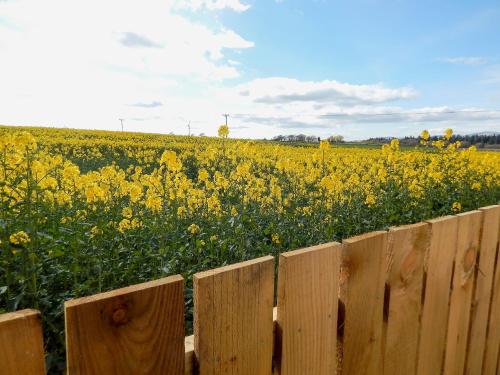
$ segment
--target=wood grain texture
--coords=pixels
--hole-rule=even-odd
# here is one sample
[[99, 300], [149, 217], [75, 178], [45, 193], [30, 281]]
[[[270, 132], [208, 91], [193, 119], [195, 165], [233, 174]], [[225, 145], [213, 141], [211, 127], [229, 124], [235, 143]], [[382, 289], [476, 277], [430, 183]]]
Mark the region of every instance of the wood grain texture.
[[194, 343], [194, 335], [190, 335], [192, 336], [187, 336], [185, 339], [185, 375], [190, 375], [194, 374], [195, 370], [195, 364]]
[[430, 228], [428, 223], [419, 223], [390, 229], [388, 235], [387, 258], [387, 283], [390, 289], [389, 310], [385, 344], [384, 375], [412, 375], [416, 374], [416, 368], [420, 323], [424, 268], [424, 259], [429, 246]]
[[468, 350], [465, 374], [470, 375], [481, 374], [484, 355], [491, 295], [494, 270], [497, 248], [499, 220], [500, 220], [500, 206], [495, 206], [485, 207], [480, 209], [483, 213], [478, 268], [476, 271], [476, 282], [475, 291], [472, 304], [470, 335], [468, 345]]
[[[498, 253], [495, 269], [490, 310], [485, 354], [484, 358], [483, 371], [481, 375], [498, 375], [498, 363], [500, 359], [500, 253]], [[500, 222], [497, 232], [497, 251], [500, 251], [498, 248], [499, 247], [498, 240], [500, 240]]]
[[166, 374], [179, 375], [184, 374], [184, 285], [182, 276], [177, 275], [88, 297], [72, 300], [65, 303], [66, 337], [68, 375], [83, 374], [105, 375], [110, 374]]
[[342, 375], [380, 375], [383, 371], [382, 335], [385, 274], [385, 255], [387, 243], [387, 232], [373, 232], [343, 241], [341, 288], [341, 298], [345, 306], [345, 317], [343, 341]]
[[281, 254], [279, 262], [277, 319], [281, 335], [281, 367], [280, 374], [285, 375], [301, 375], [305, 374], [330, 375], [335, 373], [337, 365], [337, 322], [339, 277], [341, 258], [341, 243], [330, 243]]
[[43, 339], [40, 313], [36, 310], [27, 309], [0, 315], [0, 375], [41, 375], [45, 374], [45, 365]]
[[273, 339], [274, 260], [271, 256], [257, 259], [213, 270], [194, 274], [194, 330], [195, 350], [200, 375], [236, 374], [241, 375], [270, 375], [272, 371]]
[[458, 218], [453, 215], [429, 221], [431, 228], [431, 233], [427, 269], [427, 273], [425, 295], [421, 321], [421, 330], [419, 346], [417, 375], [440, 375], [443, 366], [448, 318], [450, 294], [450, 288], [457, 241]]
[[448, 327], [444, 367], [444, 375], [463, 375], [465, 368], [466, 354], [470, 321], [470, 316], [472, 300], [474, 288], [474, 279], [476, 267], [476, 260], [479, 248], [480, 234], [482, 219], [482, 211], [472, 211], [457, 215], [458, 219], [457, 245], [452, 285], [452, 291], [450, 299], [450, 308], [448, 322]]

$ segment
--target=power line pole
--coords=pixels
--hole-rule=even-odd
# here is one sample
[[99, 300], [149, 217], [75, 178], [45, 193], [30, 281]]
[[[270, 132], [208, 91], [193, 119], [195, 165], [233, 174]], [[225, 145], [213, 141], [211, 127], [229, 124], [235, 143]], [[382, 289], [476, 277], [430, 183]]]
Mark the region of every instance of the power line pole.
[[188, 136], [190, 136], [190, 129], [191, 129], [190, 125], [190, 121], [189, 121], [187, 126], [188, 128]]
[[124, 129], [123, 122], [124, 120], [125, 119], [121, 118], [119, 120], [121, 123], [121, 130], [123, 133]]
[[225, 117], [225, 124], [227, 127], [228, 123], [228, 120], [229, 114], [222, 114], [223, 117]]

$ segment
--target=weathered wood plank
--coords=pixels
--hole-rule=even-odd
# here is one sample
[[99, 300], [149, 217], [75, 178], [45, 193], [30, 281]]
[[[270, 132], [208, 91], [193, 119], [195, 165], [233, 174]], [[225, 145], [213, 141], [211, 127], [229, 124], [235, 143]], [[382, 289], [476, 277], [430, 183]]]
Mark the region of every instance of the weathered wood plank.
[[388, 235], [387, 260], [388, 258], [387, 282], [390, 289], [389, 309], [385, 345], [384, 375], [414, 375], [416, 371], [417, 354], [419, 337], [424, 268], [424, 258], [429, 246], [430, 228], [427, 222], [390, 229]]
[[182, 276], [177, 275], [100, 294], [69, 301], [65, 303], [67, 361], [69, 375], [82, 374], [166, 374], [179, 375], [184, 374], [184, 285]]
[[500, 205], [485, 207], [480, 209], [483, 213], [481, 237], [479, 255], [479, 262], [477, 271], [475, 291], [473, 299], [471, 314], [471, 324], [466, 367], [465, 374], [470, 375], [481, 374], [485, 348], [489, 311], [491, 298], [492, 286], [496, 255], [497, 251], [498, 231], [500, 216]]
[[450, 294], [450, 288], [457, 241], [458, 218], [453, 215], [429, 221], [431, 228], [431, 233], [427, 267], [427, 273], [424, 303], [422, 312], [417, 371], [417, 375], [440, 375], [443, 366], [448, 318]]
[[343, 252], [341, 286], [341, 298], [345, 306], [345, 317], [343, 341], [342, 375], [380, 375], [383, 371], [382, 340], [385, 270], [385, 255], [387, 243], [387, 232], [373, 232], [343, 241]]
[[299, 250], [282, 253], [279, 262], [277, 319], [281, 335], [281, 375], [300, 375], [305, 374], [330, 375], [335, 373], [337, 365], [337, 356], [336, 352], [339, 275], [341, 259], [341, 243], [330, 243]]
[[[492, 297], [491, 302], [485, 353], [482, 375], [497, 375], [498, 363], [500, 359], [500, 253], [498, 253], [496, 262], [492, 292]], [[499, 247], [498, 240], [500, 240], [500, 222], [497, 234], [497, 251], [500, 251], [498, 248]]]
[[476, 267], [476, 260], [479, 248], [480, 234], [482, 218], [482, 211], [472, 211], [457, 215], [458, 219], [457, 245], [451, 295], [450, 300], [450, 309], [448, 323], [444, 369], [444, 375], [462, 375], [465, 368], [466, 354], [470, 321], [470, 316], [472, 300], [474, 288], [474, 279]]
[[45, 374], [44, 348], [40, 313], [36, 310], [27, 309], [0, 315], [0, 375], [41, 375]]
[[200, 375], [234, 374], [243, 375], [270, 375], [272, 370], [273, 338], [274, 259], [271, 255], [257, 259], [213, 270], [194, 274], [194, 344]]

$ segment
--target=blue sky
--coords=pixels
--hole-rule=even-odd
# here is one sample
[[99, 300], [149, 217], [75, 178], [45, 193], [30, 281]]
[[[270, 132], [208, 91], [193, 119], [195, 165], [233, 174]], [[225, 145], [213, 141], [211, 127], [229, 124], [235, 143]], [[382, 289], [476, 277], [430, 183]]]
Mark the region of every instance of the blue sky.
[[44, 125], [119, 130], [118, 118], [125, 118], [126, 130], [186, 134], [189, 121], [194, 133], [215, 134], [225, 112], [230, 113], [231, 135], [235, 137], [267, 138], [280, 134], [313, 134], [323, 137], [339, 133], [350, 139], [383, 136], [417, 135], [423, 128], [438, 133], [449, 126], [459, 133], [500, 130], [500, 3], [496, 1], [400, 1], [355, 0], [347, 1], [205, 0], [87, 1], [77, 5], [59, 0], [0, 0], [0, 103], [0, 123]]

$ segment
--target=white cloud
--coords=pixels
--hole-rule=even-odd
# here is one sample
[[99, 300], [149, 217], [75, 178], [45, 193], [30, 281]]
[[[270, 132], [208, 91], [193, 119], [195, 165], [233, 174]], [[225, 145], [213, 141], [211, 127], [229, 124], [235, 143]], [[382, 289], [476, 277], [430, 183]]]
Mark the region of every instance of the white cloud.
[[[134, 129], [154, 131], [161, 119], [163, 125], [172, 118], [174, 112], [183, 107], [180, 102], [190, 102], [190, 98], [205, 87], [216, 86], [223, 80], [238, 77], [241, 69], [225, 57], [226, 51], [250, 48], [254, 44], [231, 30], [220, 26], [214, 29], [176, 13], [172, 1], [154, 0], [139, 2], [131, 0], [117, 0], [74, 2], [59, 0], [16, 0], [0, 3], [0, 67], [0, 102], [2, 106], [0, 123], [50, 125], [95, 128], [112, 128], [119, 117], [134, 118], [158, 118], [148, 130], [142, 126]], [[133, 103], [163, 103], [161, 107], [147, 108], [129, 105]]]
[[486, 58], [482, 57], [444, 57], [438, 59], [439, 61], [453, 64], [470, 65], [479, 65], [484, 64], [488, 61]]
[[257, 103], [278, 104], [283, 104], [297, 102], [306, 102], [317, 103], [318, 105], [331, 104], [340, 104], [349, 106], [359, 104], [380, 103], [398, 100], [404, 100], [413, 98], [417, 96], [417, 92], [413, 89], [409, 87], [395, 88], [388, 88], [380, 84], [372, 85], [357, 85], [330, 80], [320, 81], [316, 82], [312, 81], [300, 81], [295, 79], [280, 77], [257, 79], [247, 84], [241, 85], [239, 88], [240, 95], [247, 96]]
[[250, 7], [249, 5], [241, 3], [239, 0], [181, 0], [176, 2], [176, 6], [180, 8], [188, 8], [194, 10], [198, 10], [204, 8], [211, 10], [219, 10], [227, 8], [233, 10], [237, 12], [243, 12], [249, 9]]

